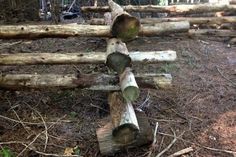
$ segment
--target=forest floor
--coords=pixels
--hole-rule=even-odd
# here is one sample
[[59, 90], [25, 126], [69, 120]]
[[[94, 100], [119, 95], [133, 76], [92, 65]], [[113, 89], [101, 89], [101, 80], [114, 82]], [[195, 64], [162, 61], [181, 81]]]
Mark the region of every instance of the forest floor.
[[[184, 156], [189, 157], [233, 157], [233, 153], [224, 151], [229, 150], [236, 152], [236, 46], [228, 44], [220, 39], [197, 38], [193, 39], [185, 37], [166, 37], [140, 38], [127, 43], [129, 51], [174, 50], [177, 52], [178, 58], [176, 62], [151, 65], [133, 64], [134, 72], [143, 73], [151, 72], [166, 73], [171, 73], [173, 77], [173, 88], [165, 90], [142, 89], [140, 98], [134, 104], [136, 108], [142, 104], [142, 108], [154, 130], [157, 121], [159, 125], [157, 136], [157, 143], [153, 148], [149, 145], [137, 148], [129, 149], [114, 155], [118, 157], [146, 157], [151, 150], [154, 157], [168, 146], [173, 139], [173, 131], [179, 136], [175, 144], [162, 156], [166, 156], [188, 147], [193, 147], [194, 151]], [[102, 127], [102, 119], [106, 118], [109, 114], [109, 108], [107, 102], [107, 93], [103, 92], [87, 91], [78, 89], [61, 91], [59, 90], [49, 89], [41, 91], [0, 91], [0, 147], [10, 149], [15, 155], [19, 155], [27, 157], [33, 157], [44, 156], [39, 154], [43, 152], [57, 154], [64, 154], [65, 150], [76, 147], [79, 154], [86, 157], [97, 157], [101, 156], [96, 135], [96, 129]], [[105, 52], [106, 48], [106, 40], [98, 38], [78, 38], [56, 39], [46, 38], [48, 39], [30, 40], [0, 40], [0, 53], [47, 52], [54, 53], [59, 52], [63, 53], [70, 52], [82, 52], [101, 51]], [[76, 73], [78, 70], [84, 73], [107, 72], [105, 65], [40, 65], [36, 66], [0, 66], [1, 74], [17, 73], [44, 74], [48, 73], [65, 74]], [[28, 145], [32, 150], [24, 147]], [[46, 138], [49, 141], [45, 144]], [[45, 134], [45, 128], [48, 128]]]

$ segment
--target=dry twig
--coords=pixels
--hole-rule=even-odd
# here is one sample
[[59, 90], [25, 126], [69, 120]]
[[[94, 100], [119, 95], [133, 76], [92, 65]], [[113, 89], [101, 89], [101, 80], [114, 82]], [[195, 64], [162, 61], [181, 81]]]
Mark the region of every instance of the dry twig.
[[[172, 130], [174, 138], [170, 144], [163, 150], [158, 154], [157, 153], [156, 157], [160, 157], [167, 151], [172, 147], [177, 140], [176, 134], [173, 130], [172, 128]], [[181, 135], [182, 137], [182, 134]]]
[[167, 157], [177, 157], [182, 155], [185, 154], [192, 152], [194, 149], [192, 147], [188, 147], [188, 148], [183, 149]]
[[220, 71], [218, 66], [216, 66], [216, 68], [219, 73], [224, 79], [228, 81], [235, 87], [236, 87], [236, 83], [229, 79], [225, 76], [224, 76], [222, 72]]

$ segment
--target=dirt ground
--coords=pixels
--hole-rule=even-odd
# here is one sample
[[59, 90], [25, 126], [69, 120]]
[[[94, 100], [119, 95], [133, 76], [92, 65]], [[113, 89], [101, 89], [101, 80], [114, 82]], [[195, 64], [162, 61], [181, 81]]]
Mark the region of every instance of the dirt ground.
[[[146, 114], [153, 129], [158, 121], [159, 125], [157, 136], [157, 143], [153, 148], [149, 145], [137, 148], [129, 149], [114, 155], [118, 157], [146, 157], [152, 150], [152, 156], [155, 156], [168, 146], [173, 139], [173, 131], [178, 137], [176, 143], [162, 156], [166, 156], [188, 147], [193, 147], [194, 151], [184, 157], [233, 157], [232, 152], [226, 152], [226, 150], [236, 152], [236, 45], [229, 45], [221, 39], [210, 39], [206, 38], [193, 39], [185, 37], [173, 37], [139, 38], [126, 44], [129, 50], [137, 51], [165, 50], [169, 49], [177, 51], [178, 58], [176, 62], [153, 65], [133, 65], [133, 68], [136, 73], [156, 72], [161, 73], [171, 73], [173, 77], [173, 88], [165, 90], [142, 89], [140, 99], [133, 105], [142, 109]], [[26, 157], [36, 157], [43, 156], [32, 150], [26, 149], [23, 144], [29, 144], [32, 149], [42, 152], [44, 152], [45, 142], [45, 134], [40, 132], [45, 131], [44, 120], [48, 129], [47, 133], [48, 139], [45, 153], [63, 154], [66, 148], [72, 148], [77, 147], [80, 155], [87, 157], [101, 156], [99, 149], [95, 130], [102, 127], [101, 123], [103, 119], [109, 116], [109, 110], [107, 102], [107, 93], [81, 90], [68, 90], [64, 91], [49, 89], [44, 91], [1, 91], [0, 96], [0, 147], [9, 148], [15, 155], [20, 154]], [[105, 52], [106, 46], [106, 40], [97, 38], [81, 38], [49, 39], [31, 40], [0, 40], [0, 53], [43, 52], [82, 52], [101, 51]], [[103, 65], [62, 65], [58, 66], [43, 65], [39, 66], [0, 66], [2, 74], [13, 73], [53, 73], [62, 74], [75, 73], [79, 69], [82, 73], [107, 72], [107, 68]]]

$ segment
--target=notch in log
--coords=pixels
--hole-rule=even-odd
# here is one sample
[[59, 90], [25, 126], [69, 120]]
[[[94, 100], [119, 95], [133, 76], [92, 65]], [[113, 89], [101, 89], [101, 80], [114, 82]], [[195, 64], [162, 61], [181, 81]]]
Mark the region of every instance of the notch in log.
[[107, 46], [107, 55], [106, 64], [107, 66], [115, 71], [120, 74], [121, 73], [123, 72], [126, 67], [130, 67], [131, 65], [131, 59], [125, 43], [123, 43], [120, 39], [112, 38], [113, 39], [109, 39]]
[[139, 88], [137, 84], [133, 73], [132, 72], [131, 68], [127, 67], [124, 71], [119, 77], [120, 77], [120, 85], [123, 96], [128, 102], [131, 101], [131, 102], [136, 100], [139, 96], [140, 93]]
[[137, 119], [135, 114], [134, 109], [131, 103], [125, 101], [120, 92], [112, 92], [114, 93], [110, 93], [108, 98], [108, 102], [110, 106], [110, 109], [112, 121], [114, 128], [112, 132], [113, 138], [114, 141], [121, 144], [127, 145], [132, 143], [136, 140], [139, 133], [139, 127]]
[[133, 39], [138, 35], [140, 27], [140, 23], [138, 19], [137, 18], [132, 16], [126, 12], [125, 12], [123, 8], [111, 0], [108, 1], [109, 8], [110, 6], [112, 16], [111, 33], [114, 37], [116, 37], [120, 38], [125, 41]]

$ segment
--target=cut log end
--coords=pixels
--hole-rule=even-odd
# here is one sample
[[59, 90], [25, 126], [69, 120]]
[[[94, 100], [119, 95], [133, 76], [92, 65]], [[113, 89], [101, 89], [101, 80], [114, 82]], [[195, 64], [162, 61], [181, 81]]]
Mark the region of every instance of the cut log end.
[[122, 14], [118, 16], [117, 16], [114, 22], [113, 23], [111, 31], [112, 35], [121, 39], [124, 41], [132, 40], [133, 39], [137, 37], [140, 29], [140, 23], [138, 19], [134, 17], [129, 15], [130, 14]]
[[122, 93], [123, 93], [124, 98], [127, 100], [132, 102], [133, 101], [137, 100], [137, 99], [139, 96], [140, 92], [138, 87], [136, 86], [129, 86], [125, 88]]
[[118, 143], [121, 143], [126, 145], [128, 144], [132, 144], [136, 140], [139, 133], [139, 130], [136, 125], [127, 123], [125, 124], [124, 124], [120, 126], [115, 128], [112, 133], [113, 136], [113, 140]]
[[117, 52], [113, 52], [115, 53], [112, 53], [107, 56], [106, 65], [110, 68], [112, 69], [118, 73], [122, 73], [126, 67], [131, 67], [131, 58], [127, 55]]

